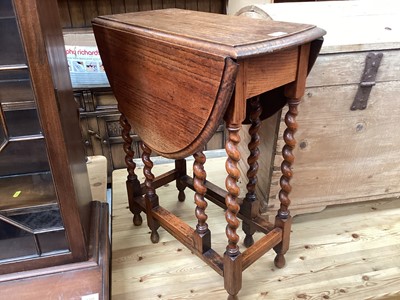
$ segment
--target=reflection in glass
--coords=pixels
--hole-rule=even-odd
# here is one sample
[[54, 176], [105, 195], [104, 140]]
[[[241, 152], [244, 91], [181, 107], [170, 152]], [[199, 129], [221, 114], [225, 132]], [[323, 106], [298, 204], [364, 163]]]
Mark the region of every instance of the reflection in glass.
[[6, 146], [8, 137], [6, 133], [7, 133], [7, 130], [5, 126], [5, 118], [2, 110], [1, 103], [0, 104], [0, 153], [5, 146]]
[[63, 253], [69, 250], [47, 154], [47, 146], [42, 131], [25, 56], [12, 6], [11, 0], [2, 0], [0, 4], [0, 38], [2, 47], [0, 53], [0, 263]]

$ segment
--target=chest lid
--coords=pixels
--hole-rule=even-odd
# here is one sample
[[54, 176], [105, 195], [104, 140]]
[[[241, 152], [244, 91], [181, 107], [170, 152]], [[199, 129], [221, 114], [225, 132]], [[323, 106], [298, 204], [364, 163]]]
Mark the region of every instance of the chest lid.
[[273, 20], [280, 21], [316, 24], [327, 31], [321, 53], [330, 53], [395, 49], [400, 48], [400, 11], [398, 8], [398, 1], [394, 0], [388, 0], [374, 1], [365, 0], [361, 1], [338, 1], [291, 3], [267, 4], [243, 7], [237, 14], [239, 15], [247, 13], [250, 11], [261, 17], [270, 16]]

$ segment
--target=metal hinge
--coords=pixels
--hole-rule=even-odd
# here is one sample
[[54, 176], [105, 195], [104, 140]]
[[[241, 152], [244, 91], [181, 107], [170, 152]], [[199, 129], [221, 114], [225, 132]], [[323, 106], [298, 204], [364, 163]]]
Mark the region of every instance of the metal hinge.
[[362, 110], [366, 108], [368, 102], [369, 96], [373, 86], [376, 84], [375, 79], [376, 81], [376, 76], [384, 53], [368, 53], [367, 58], [366, 56], [364, 71], [355, 97], [350, 109], [353, 110], [358, 110], [356, 109]]

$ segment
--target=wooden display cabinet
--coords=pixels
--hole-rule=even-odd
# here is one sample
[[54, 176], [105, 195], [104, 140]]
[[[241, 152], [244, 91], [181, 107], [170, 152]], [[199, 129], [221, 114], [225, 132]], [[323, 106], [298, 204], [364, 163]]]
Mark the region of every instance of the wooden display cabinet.
[[[53, 299], [61, 295], [66, 299], [79, 299], [84, 295], [96, 294], [102, 299], [108, 299], [108, 263], [109, 251], [108, 228], [108, 206], [92, 200], [79, 127], [78, 110], [74, 103], [56, 0], [37, 1], [13, 0], [2, 0], [0, 4], [0, 38], [2, 45], [0, 52], [0, 288], [5, 298], [38, 299]], [[55, 284], [58, 280], [63, 280], [62, 287]]]

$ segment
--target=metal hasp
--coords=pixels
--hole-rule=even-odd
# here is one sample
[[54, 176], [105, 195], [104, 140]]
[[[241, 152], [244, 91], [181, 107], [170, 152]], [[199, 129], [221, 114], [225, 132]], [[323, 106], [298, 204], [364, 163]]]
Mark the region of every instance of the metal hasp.
[[375, 80], [381, 60], [383, 56], [383, 53], [368, 53], [367, 58], [366, 56], [364, 71], [355, 97], [350, 109], [353, 110], [364, 110], [367, 106], [368, 99], [373, 86], [376, 84]]

